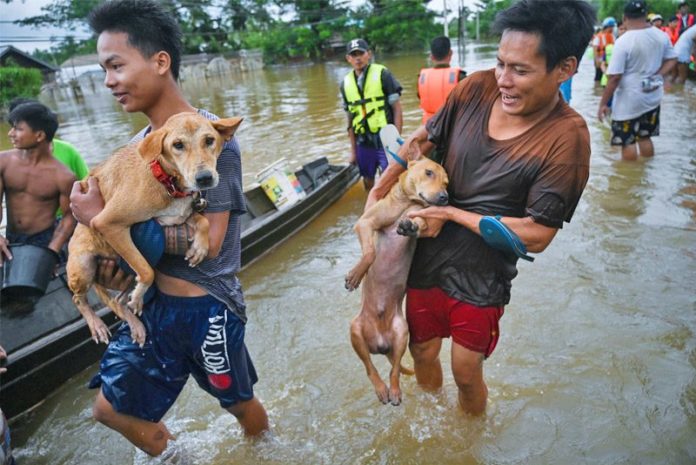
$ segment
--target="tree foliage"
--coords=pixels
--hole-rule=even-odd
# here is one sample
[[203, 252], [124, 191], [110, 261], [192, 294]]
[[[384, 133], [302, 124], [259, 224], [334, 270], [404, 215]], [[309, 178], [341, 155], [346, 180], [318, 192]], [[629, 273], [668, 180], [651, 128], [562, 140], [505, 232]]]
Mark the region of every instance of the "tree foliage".
[[7, 66], [0, 68], [0, 108], [5, 108], [10, 101], [17, 97], [37, 97], [40, 91], [43, 79], [41, 72], [37, 69], [33, 68], [27, 68], [16, 66]]
[[[185, 53], [217, 53], [251, 47], [263, 49], [266, 61], [275, 62], [297, 59], [318, 59], [325, 55], [331, 43], [342, 42], [357, 36], [365, 37], [375, 49], [390, 51], [426, 48], [429, 41], [438, 32], [434, 14], [425, 8], [429, 0], [372, 0], [357, 8], [348, 0], [159, 0], [161, 4], [179, 20], [182, 28]], [[73, 30], [86, 27], [86, 21], [89, 11], [104, 0], [53, 0], [43, 7], [40, 15], [23, 19], [19, 23], [32, 26], [53, 26]], [[35, 56], [58, 64], [74, 54], [94, 51], [94, 40], [82, 43], [67, 35], [63, 42], [46, 51], [37, 52]], [[20, 0], [1, 0], [8, 2]]]

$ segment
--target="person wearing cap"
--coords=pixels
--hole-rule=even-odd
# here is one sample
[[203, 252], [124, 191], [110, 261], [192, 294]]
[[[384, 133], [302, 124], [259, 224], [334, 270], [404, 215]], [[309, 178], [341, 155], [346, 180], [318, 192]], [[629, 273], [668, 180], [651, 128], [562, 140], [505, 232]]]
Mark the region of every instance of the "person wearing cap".
[[651, 18], [650, 17], [650, 22], [653, 26], [659, 28], [657, 29], [662, 29], [664, 20], [663, 21], [663, 17], [659, 14], [653, 14]]
[[689, 13], [689, 5], [684, 1], [678, 4], [678, 11], [676, 15], [678, 22], [678, 33], [680, 36], [689, 28], [693, 26], [696, 22], [695, 18], [693, 14]]
[[429, 119], [442, 107], [449, 93], [460, 81], [466, 77], [466, 71], [458, 67], [451, 67], [452, 52], [450, 39], [444, 35], [432, 39], [430, 46], [430, 61], [433, 67], [421, 69], [418, 79], [417, 93], [423, 113], [422, 124], [426, 124]]
[[677, 75], [675, 83], [681, 84], [684, 83], [687, 77], [689, 64], [691, 63], [692, 57], [692, 52], [696, 46], [696, 26], [692, 26], [681, 35], [674, 47], [675, 52], [677, 55]]
[[367, 192], [373, 187], [377, 171], [383, 172], [387, 168], [388, 162], [378, 132], [389, 123], [394, 124], [400, 133], [402, 128], [402, 110], [400, 100], [402, 87], [389, 70], [383, 65], [371, 63], [372, 53], [366, 41], [362, 39], [352, 39], [346, 46], [346, 60], [352, 65], [352, 70], [347, 73], [340, 86], [344, 109], [347, 113], [348, 125], [348, 133], [351, 145], [350, 163], [358, 165]]
[[608, 45], [614, 45], [614, 39], [613, 30], [616, 25], [616, 20], [612, 17], [606, 17], [602, 24], [602, 30], [596, 34], [592, 42], [595, 66], [595, 80], [596, 82], [600, 81], [603, 74], [602, 69], [602, 65], [605, 61], [606, 57], [605, 50]]
[[661, 29], [667, 34], [670, 39], [671, 44], [674, 46], [679, 38], [679, 21], [677, 16], [672, 16], [669, 20], [667, 25]]
[[[664, 91], [663, 87], [664, 77], [670, 73], [676, 63], [676, 55], [666, 35], [646, 22], [647, 6], [644, 0], [629, 0], [624, 7], [624, 21], [627, 30], [616, 42], [607, 72], [609, 79], [599, 104], [598, 117], [600, 122], [612, 112], [612, 130], [611, 145], [622, 147], [621, 153], [624, 160], [636, 160], [639, 156], [650, 157], [654, 156], [654, 147], [650, 137], [659, 136], [659, 124], [660, 104]], [[613, 104], [611, 110], [607, 104], [613, 96]]]
[[[407, 138], [398, 155], [405, 157], [417, 146], [426, 157], [436, 149], [444, 151], [443, 165], [449, 176], [449, 206], [430, 207], [406, 215], [425, 219], [429, 225], [417, 245], [407, 284], [406, 313], [410, 336], [409, 346], [419, 387], [436, 392], [443, 386], [443, 373], [439, 357], [443, 338], [451, 338], [451, 366], [461, 408], [466, 414], [479, 415], [485, 413], [488, 391], [483, 374], [484, 360], [492, 354], [501, 335], [499, 322], [510, 299], [511, 283], [517, 272], [518, 250], [540, 253], [548, 246], [564, 223], [570, 221], [589, 176], [590, 145], [589, 132], [585, 120], [560, 97], [559, 85], [574, 74], [591, 38], [596, 17], [593, 7], [584, 0], [521, 0], [496, 15], [495, 30], [502, 32], [495, 68], [472, 73], [453, 90], [439, 112]], [[387, 194], [405, 168], [394, 162], [387, 169], [368, 196], [367, 208]], [[496, 220], [518, 237], [522, 245], [514, 241], [512, 250], [501, 250], [488, 241], [487, 224], [496, 224]]]

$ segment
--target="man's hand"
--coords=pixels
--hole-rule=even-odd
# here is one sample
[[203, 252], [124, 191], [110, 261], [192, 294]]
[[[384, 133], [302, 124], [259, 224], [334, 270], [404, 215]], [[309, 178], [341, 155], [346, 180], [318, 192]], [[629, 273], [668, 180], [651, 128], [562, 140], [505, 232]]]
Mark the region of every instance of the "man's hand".
[[611, 108], [606, 105], [601, 105], [599, 108], [597, 116], [600, 122], [603, 122], [605, 118], [609, 116], [611, 112]]
[[117, 263], [117, 260], [112, 258], [99, 258], [96, 279], [97, 283], [107, 288], [114, 290], [123, 291], [129, 288], [134, 279], [134, 276], [127, 273], [120, 268]]
[[9, 242], [7, 240], [4, 236], [0, 235], [0, 267], [2, 267], [5, 259], [10, 260], [13, 258], [8, 246], [9, 246]]
[[100, 213], [104, 207], [104, 200], [99, 189], [98, 180], [91, 176], [87, 179], [88, 187], [88, 191], [83, 193], [81, 183], [78, 181], [74, 183], [70, 196], [70, 207], [73, 215], [79, 223], [89, 226], [92, 219]]
[[426, 220], [428, 227], [425, 231], [419, 231], [419, 237], [425, 237], [429, 238], [436, 237], [440, 232], [444, 224], [451, 219], [451, 210], [455, 207], [447, 206], [442, 207], [436, 206], [438, 207], [428, 207], [424, 209], [410, 212], [406, 216], [412, 218], [420, 217]]

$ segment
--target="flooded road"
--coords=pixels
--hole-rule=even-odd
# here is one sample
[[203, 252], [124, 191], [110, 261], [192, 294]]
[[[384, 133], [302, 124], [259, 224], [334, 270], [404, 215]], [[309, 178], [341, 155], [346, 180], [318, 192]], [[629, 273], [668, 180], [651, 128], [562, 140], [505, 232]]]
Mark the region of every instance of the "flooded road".
[[[269, 413], [273, 433], [259, 441], [244, 440], [237, 422], [191, 381], [165, 419], [189, 461], [198, 464], [605, 464], [696, 464], [696, 114], [696, 87], [693, 81], [669, 91], [663, 102], [661, 136], [655, 139], [656, 158], [632, 163], [619, 161], [618, 149], [609, 148], [609, 128], [595, 119], [600, 90], [593, 87], [592, 61], [585, 59], [574, 81], [572, 105], [588, 120], [592, 138], [591, 178], [573, 219], [534, 263], [520, 262], [511, 301], [501, 322], [501, 340], [485, 367], [490, 393], [487, 417], [468, 419], [458, 412], [455, 385], [449, 369], [449, 340], [444, 345], [445, 387], [437, 396], [420, 391], [412, 377], [403, 377], [404, 403], [398, 407], [380, 405], [348, 338], [349, 320], [358, 312], [360, 295], [343, 290], [343, 277], [357, 259], [360, 250], [351, 228], [361, 212], [365, 197], [359, 185], [297, 235], [240, 274], [248, 305], [247, 343], [261, 378], [255, 389]], [[322, 155], [340, 163], [349, 151], [336, 85], [349, 68], [339, 62], [309, 66], [269, 69], [183, 85], [193, 103], [225, 116], [240, 115], [247, 119], [237, 134], [242, 145], [246, 184], [253, 183], [256, 171], [282, 156], [295, 165]], [[84, 388], [97, 365], [71, 380], [25, 420], [14, 425], [14, 444], [19, 464], [69, 464], [92, 465], [158, 464], [115, 433], [90, 419], [94, 392]], [[60, 137], [75, 144], [92, 164], [101, 158], [145, 124], [142, 118], [123, 114], [108, 94], [88, 95], [85, 103], [46, 100], [61, 114]], [[424, 54], [381, 58], [404, 86], [405, 134], [415, 129], [421, 120], [414, 89]], [[495, 48], [469, 45], [464, 66], [469, 72], [494, 66]], [[386, 375], [388, 362], [381, 356], [375, 363]], [[6, 126], [2, 126], [1, 147], [7, 147]], [[408, 354], [403, 364], [413, 366]]]

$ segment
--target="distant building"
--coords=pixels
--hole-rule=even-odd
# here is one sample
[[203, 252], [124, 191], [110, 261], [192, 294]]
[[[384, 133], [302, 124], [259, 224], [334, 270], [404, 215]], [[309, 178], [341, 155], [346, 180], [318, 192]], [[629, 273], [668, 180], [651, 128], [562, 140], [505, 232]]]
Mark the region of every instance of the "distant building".
[[61, 77], [62, 81], [69, 82], [70, 80], [77, 79], [86, 74], [103, 76], [104, 70], [100, 67], [97, 53], [88, 55], [74, 56], [61, 64]]
[[33, 57], [30, 55], [10, 45], [5, 46], [0, 46], [0, 67], [4, 67], [17, 66], [25, 68], [33, 68], [38, 69], [42, 73], [45, 83], [54, 81], [56, 73], [59, 71], [59, 68]]

